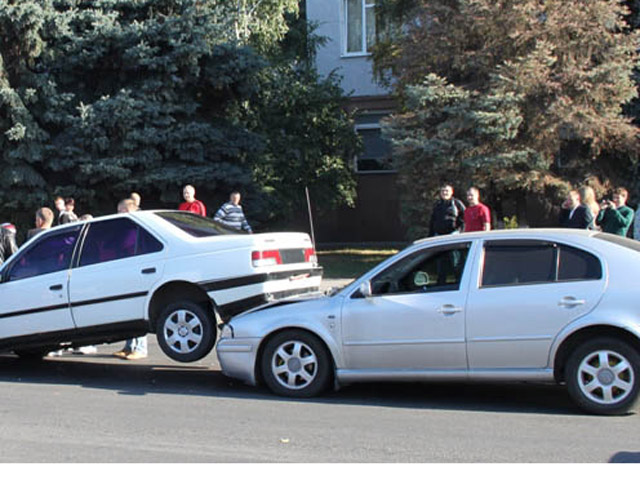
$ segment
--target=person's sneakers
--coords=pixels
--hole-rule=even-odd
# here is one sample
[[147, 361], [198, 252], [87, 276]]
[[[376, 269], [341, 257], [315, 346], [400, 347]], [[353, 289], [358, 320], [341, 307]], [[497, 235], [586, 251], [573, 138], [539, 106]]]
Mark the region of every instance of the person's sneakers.
[[142, 359], [147, 358], [147, 354], [139, 352], [134, 351], [126, 355], [125, 358], [128, 360], [138, 360]]
[[93, 354], [97, 353], [97, 347], [93, 346], [85, 346], [74, 349], [72, 353], [75, 354]]
[[132, 352], [130, 352], [126, 350], [121, 350], [116, 352], [115, 353], [114, 351], [113, 356], [120, 358], [125, 358]]

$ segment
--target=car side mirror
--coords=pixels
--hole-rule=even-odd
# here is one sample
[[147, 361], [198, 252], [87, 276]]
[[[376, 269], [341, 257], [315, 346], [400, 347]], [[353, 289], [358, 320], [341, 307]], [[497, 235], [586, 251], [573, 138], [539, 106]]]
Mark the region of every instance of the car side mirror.
[[359, 289], [360, 294], [365, 298], [370, 298], [372, 295], [371, 281], [366, 281], [360, 285], [358, 291]]

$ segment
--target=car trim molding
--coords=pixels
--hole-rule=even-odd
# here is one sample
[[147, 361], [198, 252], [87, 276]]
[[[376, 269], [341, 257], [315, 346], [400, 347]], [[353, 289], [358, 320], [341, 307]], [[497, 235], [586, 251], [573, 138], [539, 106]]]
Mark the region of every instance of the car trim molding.
[[0, 319], [5, 318], [36, 314], [61, 309], [69, 308], [69, 307], [73, 308], [95, 304], [104, 303], [146, 296], [149, 292], [134, 292], [136, 293], [87, 300], [79, 302], [58, 304], [33, 309], [10, 312], [0, 314]]
[[409, 339], [396, 340], [378, 341], [344, 341], [342, 345], [355, 347], [362, 346], [375, 346], [398, 345], [409, 345], [454, 344], [466, 343], [463, 337], [458, 339], [453, 338], [451, 339], [430, 340], [424, 339], [411, 340]]
[[143, 292], [135, 292], [133, 293], [101, 298], [94, 299], [77, 302], [71, 303], [71, 308], [73, 308], [90, 305], [101, 303], [105, 303], [110, 302], [146, 296], [149, 292], [145, 291]]
[[528, 341], [546, 341], [553, 340], [554, 337], [550, 335], [527, 335], [523, 336], [499, 337], [474, 337], [467, 340], [468, 343], [472, 342], [476, 343], [491, 342], [495, 342]]
[[228, 279], [225, 280], [200, 282], [197, 284], [209, 292], [247, 286], [272, 281], [283, 280], [289, 278], [299, 277], [302, 275], [307, 275], [311, 277], [322, 275], [323, 270], [321, 266], [317, 268], [312, 268], [282, 271], [267, 273], [263, 273]]
[[66, 301], [65, 303], [36, 308], [35, 309], [23, 310], [0, 314], [0, 319], [10, 317], [28, 315], [46, 312], [55, 310], [60, 309], [68, 308], [70, 306]]

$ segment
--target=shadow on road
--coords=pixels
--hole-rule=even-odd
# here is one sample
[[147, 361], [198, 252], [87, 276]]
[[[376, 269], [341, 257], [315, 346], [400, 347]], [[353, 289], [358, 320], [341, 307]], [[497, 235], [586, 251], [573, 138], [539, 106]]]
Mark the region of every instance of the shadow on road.
[[319, 398], [296, 400], [273, 396], [263, 388], [254, 388], [225, 377], [217, 368], [204, 364], [155, 363], [148, 361], [144, 363], [120, 362], [107, 355], [48, 358], [40, 362], [27, 362], [10, 355], [0, 356], [0, 382], [63, 385], [77, 385], [87, 388], [112, 390], [124, 395], [171, 394], [251, 399], [269, 401], [371, 406], [395, 408], [410, 408], [538, 414], [579, 415], [583, 414], [572, 404], [564, 388], [545, 384], [502, 384], [418, 383], [372, 383], [347, 386], [336, 392], [330, 392]]

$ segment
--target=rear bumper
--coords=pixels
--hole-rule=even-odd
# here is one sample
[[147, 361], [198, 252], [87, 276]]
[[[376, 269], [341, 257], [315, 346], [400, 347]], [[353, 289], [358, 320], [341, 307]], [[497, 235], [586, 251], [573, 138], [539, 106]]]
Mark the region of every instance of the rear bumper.
[[221, 316], [225, 320], [233, 316], [266, 303], [287, 298], [291, 298], [319, 292], [323, 269], [319, 267], [315, 268], [273, 272], [237, 278], [232, 281], [215, 282], [202, 285], [215, 302]]

